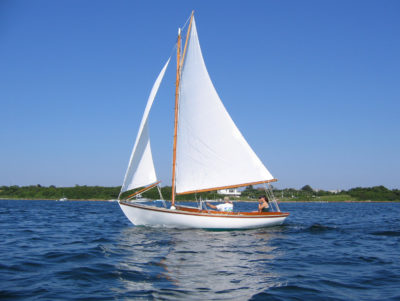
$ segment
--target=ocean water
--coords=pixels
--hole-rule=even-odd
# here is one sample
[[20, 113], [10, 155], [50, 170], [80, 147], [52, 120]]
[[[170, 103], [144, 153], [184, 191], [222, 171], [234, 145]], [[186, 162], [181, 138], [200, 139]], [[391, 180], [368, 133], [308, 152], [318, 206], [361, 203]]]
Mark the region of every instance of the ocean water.
[[[284, 225], [271, 228], [241, 231], [217, 231], [165, 229], [133, 226], [124, 216], [117, 203], [103, 202], [86, 202], [22, 201], [0, 200], [0, 299], [11, 300], [400, 300], [400, 203], [281, 203], [281, 211], [289, 211], [291, 215]], [[239, 203], [235, 208], [255, 210], [256, 203]]]

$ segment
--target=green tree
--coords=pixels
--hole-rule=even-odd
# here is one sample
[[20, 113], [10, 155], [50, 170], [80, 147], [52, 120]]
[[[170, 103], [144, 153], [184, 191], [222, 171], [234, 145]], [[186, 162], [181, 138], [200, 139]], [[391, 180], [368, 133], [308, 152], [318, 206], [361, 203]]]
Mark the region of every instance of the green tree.
[[304, 192], [308, 192], [313, 193], [314, 191], [310, 185], [306, 185], [304, 186], [300, 189]]

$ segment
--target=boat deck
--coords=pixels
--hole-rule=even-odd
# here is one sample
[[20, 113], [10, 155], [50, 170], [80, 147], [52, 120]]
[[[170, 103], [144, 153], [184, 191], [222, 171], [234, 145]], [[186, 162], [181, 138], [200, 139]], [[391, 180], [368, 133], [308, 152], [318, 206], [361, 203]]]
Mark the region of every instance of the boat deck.
[[194, 213], [213, 214], [218, 215], [239, 216], [237, 215], [244, 216], [266, 216], [264, 217], [272, 216], [289, 216], [289, 213], [281, 212], [260, 212], [256, 211], [250, 212], [228, 212], [212, 210], [203, 210], [191, 207], [181, 206], [176, 206], [177, 211], [178, 210]]
[[240, 218], [278, 218], [285, 217], [289, 216], [289, 213], [283, 212], [259, 212], [255, 211], [251, 212], [225, 212], [213, 210], [202, 210], [197, 208], [184, 206], [176, 206], [176, 210], [172, 210], [167, 208], [151, 206], [137, 203], [133, 202], [120, 201], [120, 204], [125, 206], [138, 208], [145, 210], [151, 211], [162, 212], [171, 214], [186, 215], [206, 216], [213, 217]]

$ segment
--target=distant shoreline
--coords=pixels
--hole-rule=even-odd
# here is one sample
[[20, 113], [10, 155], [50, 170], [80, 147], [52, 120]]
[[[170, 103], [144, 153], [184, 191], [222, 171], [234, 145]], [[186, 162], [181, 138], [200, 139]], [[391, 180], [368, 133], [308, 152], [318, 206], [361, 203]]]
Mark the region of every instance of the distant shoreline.
[[[363, 200], [365, 201], [359, 200], [347, 200], [341, 201], [331, 200], [327, 201], [321, 200], [287, 200], [279, 201], [278, 199], [278, 203], [400, 203], [400, 200], [388, 201], [379, 201]], [[27, 201], [59, 201], [58, 199], [43, 199], [23, 198], [0, 198], [0, 200], [22, 201], [26, 200]], [[114, 202], [110, 200], [100, 199], [69, 199], [66, 201], [72, 201], [77, 202], [81, 201], [102, 202]], [[231, 200], [237, 202], [246, 202], [257, 203], [257, 200], [251, 201], [253, 200]], [[197, 202], [190, 200], [179, 200], [176, 202]], [[169, 199], [165, 201], [170, 201]]]
[[[39, 185], [33, 185], [20, 187], [16, 185], [12, 186], [0, 186], [0, 199], [10, 198], [11, 199], [34, 199], [61, 200], [64, 198], [74, 201], [104, 201], [116, 199], [119, 196], [126, 199], [131, 192], [120, 195], [121, 187], [86, 186], [64, 187], [57, 187], [53, 185], [47, 187]], [[333, 192], [333, 191], [314, 190], [308, 185], [305, 186], [299, 190], [290, 188], [274, 190], [275, 197], [278, 197], [281, 202], [364, 202], [385, 202], [400, 201], [400, 189], [395, 189], [390, 190], [383, 186], [365, 187], [357, 187], [352, 189]], [[195, 201], [199, 199], [206, 200], [213, 200], [225, 198], [225, 194], [219, 194], [215, 191], [210, 192], [194, 193], [177, 197], [177, 201]], [[245, 188], [240, 195], [236, 196], [230, 195], [231, 200], [240, 200], [246, 202], [252, 202], [257, 201], [258, 196], [265, 194], [266, 192], [255, 188], [250, 185]], [[153, 189], [148, 191], [143, 192], [142, 197], [153, 200], [161, 198], [158, 190]], [[166, 199], [171, 199], [172, 195], [172, 187], [165, 186], [161, 188], [161, 195]]]
[[[38, 198], [40, 199], [32, 198], [0, 198], [0, 200], [17, 200], [15, 201], [25, 200], [30, 201], [28, 200], [35, 201], [59, 201], [59, 199], [46, 199]], [[106, 201], [108, 202], [110, 200], [100, 199], [67, 199], [66, 201]], [[64, 202], [65, 201], [60, 201], [60, 202]]]

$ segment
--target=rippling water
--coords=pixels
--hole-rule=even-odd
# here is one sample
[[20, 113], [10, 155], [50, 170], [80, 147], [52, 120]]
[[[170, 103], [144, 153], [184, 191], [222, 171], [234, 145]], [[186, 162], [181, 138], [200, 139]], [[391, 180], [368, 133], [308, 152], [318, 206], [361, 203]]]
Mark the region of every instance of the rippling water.
[[[0, 298], [11, 300], [108, 300], [113, 299], [174, 300], [178, 299], [208, 300], [400, 300], [400, 203], [289, 203], [281, 204], [282, 211], [290, 211], [291, 215], [283, 226], [262, 229], [241, 231], [218, 231], [162, 229], [132, 226], [119, 208], [117, 203], [97, 202], [11, 201], [0, 200]], [[240, 203], [235, 207], [251, 210], [255, 209], [255, 203]]]

